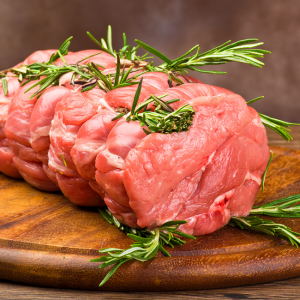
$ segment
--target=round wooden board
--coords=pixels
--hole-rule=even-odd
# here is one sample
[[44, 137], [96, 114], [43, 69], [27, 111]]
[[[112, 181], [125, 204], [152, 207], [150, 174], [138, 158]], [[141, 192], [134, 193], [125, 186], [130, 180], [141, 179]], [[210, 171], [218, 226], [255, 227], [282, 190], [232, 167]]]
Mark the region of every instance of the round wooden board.
[[[81, 208], [72, 204], [62, 195], [38, 191], [22, 181], [12, 179], [0, 174], [0, 278], [10, 280], [44, 286], [77, 289], [121, 291], [160, 291], [193, 290], [236, 286], [266, 282], [300, 276], [300, 250], [275, 237], [234, 228], [227, 226], [212, 234], [199, 237], [195, 240], [188, 240], [185, 245], [170, 250], [171, 258], [160, 256], [146, 263], [129, 262], [121, 266], [113, 276], [103, 287], [99, 288], [98, 284], [110, 269], [98, 270], [98, 263], [89, 263], [90, 259], [98, 257], [98, 249], [109, 247], [126, 248], [133, 242], [126, 235], [104, 221], [96, 209]], [[256, 203], [261, 204], [279, 198], [300, 192], [300, 151], [276, 147], [271, 147], [274, 152], [274, 158], [268, 172], [265, 191], [258, 194]], [[276, 221], [286, 224], [296, 231], [300, 231], [300, 219], [276, 219]]]

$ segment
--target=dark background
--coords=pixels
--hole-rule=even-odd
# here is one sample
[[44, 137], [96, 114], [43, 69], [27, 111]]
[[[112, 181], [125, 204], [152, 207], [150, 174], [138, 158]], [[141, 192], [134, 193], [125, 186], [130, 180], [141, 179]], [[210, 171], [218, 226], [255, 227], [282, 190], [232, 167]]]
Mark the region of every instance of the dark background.
[[107, 25], [112, 25], [114, 49], [119, 49], [122, 44], [122, 33], [126, 32], [129, 43], [134, 44], [135, 37], [158, 49], [171, 59], [181, 55], [195, 45], [199, 43], [203, 52], [228, 40], [236, 41], [247, 38], [257, 38], [266, 44], [262, 47], [273, 52], [264, 59], [265, 65], [262, 69], [238, 63], [230, 63], [226, 65], [210, 67], [210, 69], [229, 71], [227, 75], [212, 75], [196, 73], [190, 74], [207, 83], [227, 88], [241, 95], [247, 100], [263, 95], [266, 97], [252, 105], [260, 112], [292, 122], [300, 122], [299, 76], [300, 62], [300, 0], [212, 0], [208, 1], [196, 0], [89, 0], [0, 0], [0, 71], [14, 65], [36, 50], [58, 48], [67, 37], [74, 35], [70, 50], [75, 51], [95, 47], [86, 35], [87, 29], [97, 38], [106, 37]]

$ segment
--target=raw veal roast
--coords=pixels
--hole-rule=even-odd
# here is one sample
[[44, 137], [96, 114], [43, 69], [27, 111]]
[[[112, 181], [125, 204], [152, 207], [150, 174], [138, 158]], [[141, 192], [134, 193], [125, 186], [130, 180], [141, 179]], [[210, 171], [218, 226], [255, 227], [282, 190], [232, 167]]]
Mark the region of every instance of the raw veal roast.
[[[152, 133], [147, 135], [138, 121], [127, 122], [125, 118], [114, 119], [120, 110], [130, 111], [138, 85], [125, 86], [113, 89], [107, 92], [97, 86], [90, 90], [81, 93], [81, 84], [71, 84], [72, 72], [62, 76], [59, 80], [59, 86], [49, 86], [40, 97], [31, 97], [38, 87], [24, 93], [35, 81], [29, 83], [22, 87], [15, 76], [8, 80], [8, 95], [0, 94], [0, 171], [11, 177], [22, 177], [30, 184], [42, 190], [51, 191], [61, 190], [73, 203], [86, 206], [99, 206], [105, 203], [114, 216], [122, 222], [134, 228], [155, 228], [170, 220], [188, 220], [187, 224], [181, 225], [180, 230], [193, 235], [198, 235], [210, 233], [227, 224], [231, 216], [245, 216], [250, 212], [261, 183], [261, 179], [269, 159], [266, 131], [257, 112], [249, 106], [241, 96], [222, 88], [207, 85], [191, 77], [178, 76], [183, 83], [179, 85], [170, 81], [170, 77], [165, 72], [147, 72], [136, 79], [144, 78], [138, 102], [143, 102], [153, 94], [158, 97], [167, 94], [163, 100], [181, 99], [169, 105], [176, 109], [189, 102], [195, 111], [192, 125], [188, 131], [169, 133]], [[115, 72], [115, 57], [105, 52], [97, 54], [99, 50], [87, 50], [69, 54], [63, 57], [67, 63], [84, 65], [94, 62], [103, 73]], [[54, 50], [34, 56], [27, 64], [37, 61], [47, 61]], [[55, 63], [58, 67], [64, 64], [64, 60], [58, 59]]]

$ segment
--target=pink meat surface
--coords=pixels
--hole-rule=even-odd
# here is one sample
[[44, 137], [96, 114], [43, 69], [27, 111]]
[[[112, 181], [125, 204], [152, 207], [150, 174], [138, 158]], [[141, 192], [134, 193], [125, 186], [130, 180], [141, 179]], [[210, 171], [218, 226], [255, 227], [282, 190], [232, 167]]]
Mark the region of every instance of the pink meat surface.
[[[4, 128], [8, 115], [8, 109], [10, 104], [13, 97], [20, 87], [20, 83], [18, 80], [13, 73], [8, 73], [7, 81], [8, 89], [8, 95], [6, 96], [4, 95], [1, 82], [0, 85], [0, 171], [9, 176], [17, 178], [21, 178], [21, 175], [18, 170], [13, 160], [15, 155], [11, 148], [9, 140], [5, 136]], [[51, 55], [58, 50], [49, 50], [37, 51], [33, 53], [22, 62], [14, 67], [19, 67], [24, 64], [28, 65], [37, 62], [46, 62], [50, 59]]]
[[17, 78], [13, 77], [7, 77], [8, 94], [5, 97], [1, 82], [0, 84], [0, 172], [12, 177], [17, 178], [21, 178], [21, 176], [15, 165], [13, 161], [14, 154], [11, 149], [9, 142], [5, 135], [4, 128], [8, 115], [8, 109], [11, 101], [16, 92], [20, 88], [20, 83]]
[[96, 169], [95, 164], [95, 160], [99, 152], [105, 150], [107, 137], [117, 121], [111, 121], [117, 114], [106, 109], [101, 109], [99, 113], [86, 122], [84, 124], [80, 129], [77, 136], [75, 144], [71, 151], [71, 155], [73, 160], [80, 175], [87, 180], [91, 180], [95, 179], [95, 175]]
[[41, 163], [37, 156], [37, 152], [31, 148], [30, 120], [33, 109], [37, 101], [37, 97], [30, 98], [38, 89], [40, 87], [36, 86], [26, 93], [25, 93], [27, 89], [37, 82], [33, 81], [18, 89], [11, 102], [8, 113], [8, 117], [5, 126], [5, 133], [13, 152], [17, 156], [13, 157], [13, 161], [23, 178], [29, 183], [39, 189], [50, 191], [55, 191], [59, 190], [57, 185], [48, 178], [44, 171]]
[[[162, 72], [150, 72], [142, 75], [143, 81], [142, 87], [139, 99], [139, 103], [147, 98], [152, 94], [168, 89], [169, 85], [167, 80], [169, 79], [167, 74]], [[134, 85], [133, 86], [123, 87], [124, 88], [115, 89], [107, 93], [104, 98], [108, 105], [115, 108], [120, 106], [129, 109], [131, 108], [133, 99], [138, 86]], [[198, 83], [203, 83], [195, 78], [190, 77], [186, 77], [187, 79]], [[188, 82], [184, 77], [180, 77], [183, 82]]]
[[[181, 230], [190, 234], [199, 235], [210, 233], [227, 224], [232, 215], [243, 216], [249, 213], [261, 183], [261, 178], [269, 159], [266, 132], [256, 111], [248, 106], [242, 97], [222, 88], [201, 84], [189, 83], [162, 91], [157, 95], [168, 93], [167, 99], [180, 98], [180, 102], [172, 104], [176, 108], [186, 103], [192, 104], [196, 112], [193, 123], [188, 132], [168, 134], [151, 134], [146, 136], [137, 122], [128, 123], [123, 119], [114, 124], [112, 129], [104, 134], [100, 150], [96, 158], [96, 181], [105, 194], [105, 203], [113, 214], [121, 221], [132, 227], [142, 227], [154, 228], [169, 220], [184, 219], [189, 222], [181, 226]], [[88, 138], [88, 133], [82, 136], [83, 140]]]
[[71, 150], [74, 145], [80, 127], [88, 120], [97, 114], [99, 108], [101, 108], [101, 100], [105, 93], [97, 87], [91, 90], [83, 93], [77, 91], [73, 91], [62, 98], [56, 105], [54, 117], [50, 131], [51, 143], [49, 154], [49, 166], [52, 171], [56, 172], [56, 178], [60, 188], [64, 195], [74, 203], [80, 205], [87, 206], [103, 205], [103, 201], [100, 195], [91, 188], [88, 181], [80, 177], [75, 165], [70, 154]]
[[[51, 130], [51, 145], [49, 155], [49, 166], [52, 170], [70, 178], [82, 176], [86, 181], [96, 192], [102, 196], [104, 195], [101, 188], [97, 187], [95, 180], [94, 165], [96, 154], [100, 149], [95, 150], [95, 145], [101, 144], [102, 135], [99, 130], [92, 134], [89, 130], [89, 136], [85, 139], [86, 135], [84, 132], [89, 125], [83, 126], [82, 133], [79, 131], [82, 125], [104, 108], [106, 114], [110, 114], [112, 119], [115, 114], [110, 104], [107, 103], [106, 99], [117, 98], [122, 96], [123, 101], [126, 97], [126, 101], [132, 103], [137, 86], [130, 87], [125, 87], [113, 90], [107, 93], [114, 96], [107, 98], [107, 94], [95, 88], [85, 93], [73, 93], [68, 96], [56, 106], [56, 111]], [[143, 97], [147, 97], [151, 94], [167, 88], [168, 86], [168, 76], [160, 72], [145, 73], [144, 82]], [[63, 192], [72, 202], [82, 205], [94, 205], [95, 201], [84, 197], [80, 203], [78, 199], [72, 199], [71, 194], [78, 195], [73, 185], [72, 191], [65, 183], [67, 179], [64, 176], [64, 181], [60, 181], [61, 176], [57, 177], [59, 186]], [[109, 121], [107, 116], [101, 117], [104, 124]], [[75, 144], [78, 133], [80, 142]], [[68, 191], [64, 191], [64, 187], [68, 187]], [[83, 164], [87, 161], [89, 162], [87, 166]], [[74, 151], [71, 150], [75, 146]]]
[[54, 117], [55, 109], [56, 105], [61, 101], [63, 97], [69, 94], [72, 90], [62, 87], [52, 87], [44, 92], [38, 100], [35, 105], [32, 111], [30, 122], [31, 145], [34, 150], [40, 155], [40, 160], [47, 164], [48, 160], [47, 154], [49, 149], [50, 143], [50, 133], [51, 123]]
[[[84, 50], [72, 53], [71, 53], [65, 56], [64, 57], [65, 61], [70, 65], [72, 64], [76, 64], [77, 62], [82, 61], [78, 64], [83, 65], [93, 62], [102, 66], [103, 68], [100, 67], [100, 69], [105, 69], [114, 68], [115, 64], [116, 58], [109, 54], [103, 51], [99, 50]], [[60, 58], [56, 60], [55, 64], [59, 66], [64, 64], [64, 62]], [[85, 58], [92, 55], [96, 55], [86, 59]]]
[[35, 105], [32, 112], [30, 120], [31, 147], [36, 151], [37, 155], [36, 157], [43, 163], [43, 170], [53, 183], [57, 183], [56, 174], [48, 166], [48, 153], [50, 145], [50, 133], [51, 123], [54, 117], [54, 115], [56, 104], [60, 102], [63, 98], [65, 96], [71, 92], [71, 90], [64, 87], [52, 87], [44, 92]]
[[32, 64], [36, 62], [48, 62], [52, 54], [53, 54], [57, 52], [57, 49], [51, 49], [47, 50], [44, 50], [36, 51], [26, 58], [22, 64], [24, 64], [28, 65]]

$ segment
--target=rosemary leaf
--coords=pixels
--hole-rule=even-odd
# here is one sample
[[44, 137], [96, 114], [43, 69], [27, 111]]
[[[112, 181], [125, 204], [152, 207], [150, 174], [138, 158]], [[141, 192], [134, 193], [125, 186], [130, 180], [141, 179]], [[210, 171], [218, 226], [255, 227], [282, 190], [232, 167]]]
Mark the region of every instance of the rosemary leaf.
[[172, 65], [173, 64], [179, 61], [182, 61], [183, 57], [184, 58], [189, 54], [195, 50], [201, 47], [198, 46], [200, 45], [197, 45], [195, 46], [188, 51], [184, 54], [176, 59], [172, 61]]
[[87, 31], [87, 34], [92, 41], [100, 48], [102, 49], [102, 45], [91, 33]]
[[260, 97], [255, 98], [249, 101], [247, 101], [247, 105], [248, 104], [258, 101], [257, 100], [263, 99], [261, 98], [264, 98], [264, 96], [260, 96]]
[[273, 151], [270, 151], [270, 158], [264, 173], [262, 179], [262, 189], [264, 192], [264, 185], [267, 172], [268, 169], [271, 162], [273, 158]]
[[117, 65], [115, 79], [114, 83], [114, 87], [116, 87], [118, 84], [119, 83], [120, 71], [121, 66], [120, 65], [120, 58], [118, 54], [117, 57]]
[[110, 121], [115, 121], [119, 119], [125, 115], [125, 114], [126, 113], [122, 112], [119, 114]]
[[[220, 48], [220, 51], [222, 51], [234, 48], [235, 47], [237, 47], [241, 45], [246, 45], [253, 42], [257, 42], [259, 40], [257, 39], [243, 39], [245, 40], [241, 40], [225, 46]], [[230, 42], [229, 40], [228, 42]]]
[[67, 64], [66, 61], [63, 56], [60, 52], [59, 49], [57, 52], [60, 57], [65, 64]]
[[136, 106], [138, 102], [142, 87], [143, 77], [142, 77], [138, 85], [134, 98], [132, 105], [131, 112], [131, 114], [133, 114], [135, 110]]
[[102, 38], [101, 39], [101, 43], [103, 50], [104, 50], [109, 53], [111, 53], [109, 50], [105, 40]]
[[82, 59], [78, 61], [77, 60], [77, 64], [92, 57], [96, 56], [102, 53], [103, 52], [100, 52], [93, 54], [83, 58], [84, 59]]
[[130, 260], [130, 258], [126, 258], [128, 259], [122, 259], [118, 264], [114, 266], [112, 270], [108, 273], [99, 285], [99, 287], [103, 286], [107, 281], [115, 272], [122, 264]]
[[30, 78], [29, 80], [23, 82], [23, 84], [22, 82], [20, 86], [22, 87], [23, 86], [30, 82], [32, 79]]
[[70, 45], [70, 42], [73, 37], [72, 36], [70, 37], [65, 41], [64, 42], [61, 46], [56, 53], [57, 54], [52, 54], [48, 63], [50, 64], [52, 63], [60, 57], [60, 53], [62, 55], [67, 55], [68, 53], [68, 49]]
[[291, 130], [288, 128], [292, 125], [300, 125], [300, 124], [296, 123], [292, 123], [272, 118], [263, 114], [259, 113], [261, 120], [262, 124], [268, 127], [276, 132], [280, 135], [287, 141], [293, 140], [292, 136], [287, 132]]
[[5, 96], [9, 95], [8, 94], [8, 90], [7, 81], [6, 77], [4, 77], [1, 79], [2, 83], [2, 88]]
[[89, 84], [82, 87], [81, 91], [82, 93], [88, 91], [92, 89], [96, 86], [97, 83], [91, 83], [93, 84]]
[[139, 40], [135, 39], [135, 42], [140, 46], [149, 52], [155, 55], [167, 63], [170, 64], [173, 62], [164, 55], [162, 53], [155, 49], [143, 42]]
[[99, 212], [102, 216], [109, 224], [113, 224], [113, 222], [110, 214], [108, 214], [105, 210], [101, 209], [98, 209]]
[[123, 33], [123, 43], [125, 48], [127, 45], [127, 40], [126, 35], [127, 34]]
[[[57, 73], [53, 75], [45, 79], [48, 79], [42, 84], [40, 86], [39, 90], [31, 95], [29, 99], [31, 99], [44, 90], [57, 80], [61, 75], [61, 73]], [[26, 93], [28, 91], [27, 89]]]
[[123, 72], [121, 77], [120, 84], [121, 84], [126, 81], [130, 73], [133, 68], [133, 66], [130, 66], [128, 70], [127, 69], [126, 73]]
[[112, 30], [110, 25], [108, 26], [107, 37], [107, 41], [108, 47], [110, 51], [112, 54], [114, 53], [112, 45]]

